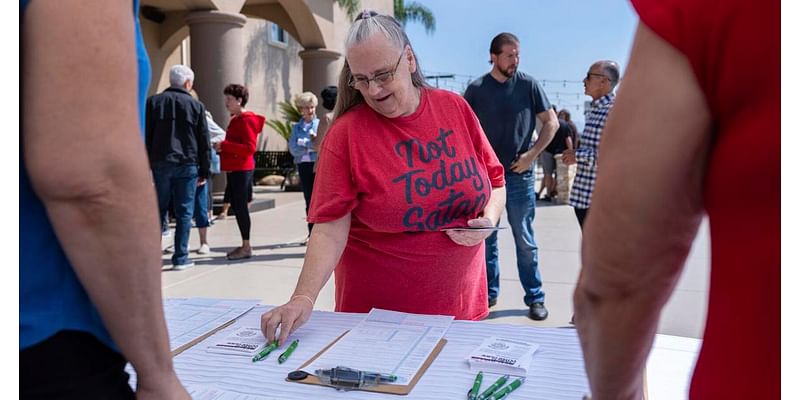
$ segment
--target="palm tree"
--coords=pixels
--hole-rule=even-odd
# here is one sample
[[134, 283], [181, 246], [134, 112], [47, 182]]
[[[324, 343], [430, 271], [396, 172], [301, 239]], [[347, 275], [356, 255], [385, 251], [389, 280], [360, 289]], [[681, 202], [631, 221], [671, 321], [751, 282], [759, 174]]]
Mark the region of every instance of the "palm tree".
[[[408, 22], [418, 22], [422, 24], [428, 34], [434, 33], [436, 25], [435, 17], [430, 9], [414, 1], [407, 3], [403, 0], [394, 0], [394, 17], [405, 27]], [[336, 0], [337, 4], [346, 12], [351, 21], [355, 18], [361, 7], [360, 0]]]
[[360, 0], [336, 0], [337, 4], [345, 11], [351, 21], [355, 18], [355, 15], [359, 12], [361, 7]]
[[410, 2], [406, 4], [403, 0], [394, 0], [394, 10], [395, 18], [405, 27], [407, 22], [418, 22], [422, 24], [425, 29], [426, 33], [431, 34], [435, 31], [436, 24], [434, 15], [430, 9], [416, 2]]

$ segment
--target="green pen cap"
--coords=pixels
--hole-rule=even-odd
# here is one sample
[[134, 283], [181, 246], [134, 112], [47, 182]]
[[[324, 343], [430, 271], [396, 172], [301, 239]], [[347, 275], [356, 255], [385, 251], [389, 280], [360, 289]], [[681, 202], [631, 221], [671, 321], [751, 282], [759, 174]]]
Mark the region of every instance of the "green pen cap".
[[266, 346], [253, 357], [252, 360], [254, 362], [260, 361], [267, 357], [268, 355], [278, 347], [278, 341], [276, 340]]
[[295, 339], [285, 351], [280, 355], [278, 360], [279, 364], [281, 364], [285, 362], [297, 347], [299, 343], [299, 339]]

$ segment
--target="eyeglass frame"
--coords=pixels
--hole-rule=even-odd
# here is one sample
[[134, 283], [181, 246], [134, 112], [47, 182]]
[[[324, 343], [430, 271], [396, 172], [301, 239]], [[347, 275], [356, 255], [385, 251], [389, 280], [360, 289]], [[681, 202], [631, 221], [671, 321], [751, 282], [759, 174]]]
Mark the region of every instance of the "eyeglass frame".
[[[393, 70], [389, 71], [382, 72], [377, 74], [371, 78], [367, 78], [356, 80], [355, 76], [351, 76], [350, 80], [347, 85], [352, 88], [358, 90], [367, 90], [370, 86], [370, 82], [374, 82], [381, 87], [386, 84], [390, 83], [394, 80], [394, 76], [397, 72], [400, 62], [405, 54], [405, 47], [404, 47]], [[355, 86], [362, 83], [365, 83], [366, 85], [363, 89], [359, 89]]]
[[587, 72], [586, 77], [585, 76], [584, 80], [591, 80], [592, 75], [593, 76], [596, 76], [608, 79], [610, 82], [611, 78], [606, 75], [597, 73]]

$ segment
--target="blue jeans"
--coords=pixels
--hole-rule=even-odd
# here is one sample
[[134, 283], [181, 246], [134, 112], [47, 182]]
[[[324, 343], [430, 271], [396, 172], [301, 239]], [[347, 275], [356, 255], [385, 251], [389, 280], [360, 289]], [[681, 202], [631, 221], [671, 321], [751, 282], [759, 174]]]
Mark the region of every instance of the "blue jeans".
[[[533, 232], [533, 220], [535, 216], [535, 176], [531, 170], [521, 174], [509, 171], [505, 173], [507, 195], [506, 208], [509, 223], [515, 240], [517, 266], [520, 281], [525, 292], [524, 301], [527, 306], [537, 302], [544, 302], [544, 293], [542, 289], [542, 281], [538, 266], [538, 248], [535, 242]], [[486, 239], [486, 255], [488, 290], [489, 299], [496, 299], [499, 295], [499, 269], [497, 239], [497, 230]]]
[[184, 165], [168, 162], [155, 162], [152, 166], [155, 186], [157, 194], [160, 216], [166, 215], [171, 196], [173, 202], [176, 220], [176, 228], [174, 240], [174, 253], [172, 257], [172, 265], [180, 265], [188, 263], [188, 244], [192, 218], [194, 210], [195, 193], [198, 176], [198, 165]]
[[208, 215], [209, 205], [209, 200], [208, 191], [211, 178], [206, 180], [206, 184], [196, 187], [194, 209], [193, 215], [197, 228], [207, 228], [210, 224]]

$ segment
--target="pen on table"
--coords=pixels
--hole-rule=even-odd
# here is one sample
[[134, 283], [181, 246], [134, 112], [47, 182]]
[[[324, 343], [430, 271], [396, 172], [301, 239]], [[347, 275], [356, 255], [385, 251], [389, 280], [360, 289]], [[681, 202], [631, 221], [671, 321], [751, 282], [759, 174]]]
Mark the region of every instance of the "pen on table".
[[262, 360], [265, 358], [273, 351], [278, 347], [278, 341], [276, 340], [271, 343], [267, 345], [259, 352], [253, 357], [252, 361], [255, 362]]
[[481, 371], [476, 375], [473, 386], [468, 395], [468, 400], [476, 400], [479, 392], [482, 381], [483, 375], [482, 371]]
[[489, 397], [487, 400], [499, 400], [503, 398], [521, 386], [524, 381], [520, 377], [510, 384], [504, 387]]
[[491, 395], [499, 388], [509, 379], [509, 375], [504, 375], [497, 380], [478, 397], [478, 400], [485, 400]]
[[285, 362], [297, 347], [299, 343], [299, 339], [295, 339], [284, 352], [280, 355], [278, 360], [279, 364], [281, 364]]

